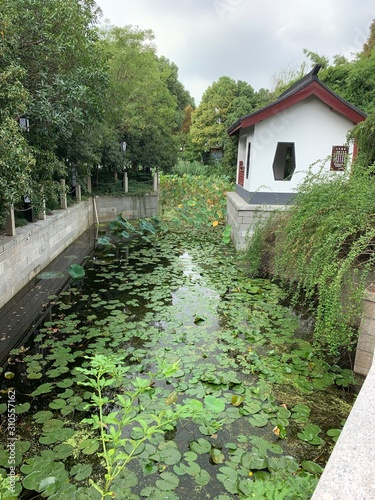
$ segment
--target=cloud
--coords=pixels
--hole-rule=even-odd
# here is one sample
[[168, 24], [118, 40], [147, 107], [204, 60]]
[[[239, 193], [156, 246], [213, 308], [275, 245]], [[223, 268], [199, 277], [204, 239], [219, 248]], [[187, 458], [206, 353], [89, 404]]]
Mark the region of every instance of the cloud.
[[221, 76], [228, 76], [236, 80], [244, 80], [255, 88], [270, 87], [273, 76], [283, 68], [298, 66], [304, 61], [303, 47], [331, 58], [336, 54], [348, 56], [359, 51], [368, 37], [370, 24], [375, 17], [375, 7], [372, 0], [284, 0], [184, 0], [180, 2], [173, 0], [140, 0], [135, 1], [113, 0], [96, 0], [106, 17], [116, 26], [137, 25], [142, 29], [153, 29], [159, 55], [163, 55], [179, 66], [179, 78], [198, 103], [204, 91]]

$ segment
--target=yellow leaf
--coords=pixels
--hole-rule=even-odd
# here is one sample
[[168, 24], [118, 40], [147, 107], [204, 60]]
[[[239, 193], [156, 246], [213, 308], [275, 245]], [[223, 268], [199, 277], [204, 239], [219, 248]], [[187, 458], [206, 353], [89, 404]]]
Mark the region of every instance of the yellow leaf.
[[212, 226], [214, 227], [218, 226], [219, 222], [216, 220], [212, 222]]
[[173, 391], [166, 399], [165, 401], [167, 405], [169, 405], [175, 403], [178, 399], [178, 393], [175, 391]]

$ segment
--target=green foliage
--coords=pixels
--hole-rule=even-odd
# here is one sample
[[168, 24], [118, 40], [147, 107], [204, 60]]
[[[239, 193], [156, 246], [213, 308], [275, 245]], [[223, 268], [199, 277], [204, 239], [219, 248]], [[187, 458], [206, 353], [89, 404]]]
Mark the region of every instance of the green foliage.
[[[89, 359], [90, 368], [78, 368], [78, 371], [84, 374], [86, 378], [79, 383], [94, 390], [91, 399], [92, 403], [87, 406], [98, 409], [99, 414], [94, 413], [91, 417], [82, 421], [91, 425], [93, 430], [100, 430], [97, 439], [100, 445], [100, 451], [99, 455], [103, 457], [106, 471], [104, 487], [91, 480], [90, 482], [103, 498], [113, 496], [112, 487], [115, 480], [124, 470], [129, 462], [143, 451], [145, 441], [149, 440], [157, 433], [161, 433], [173, 429], [177, 420], [193, 417], [197, 418], [207, 412], [220, 413], [223, 409], [224, 403], [218, 399], [211, 396], [207, 396], [210, 400], [206, 409], [200, 408], [191, 400], [185, 405], [166, 406], [158, 413], [143, 411], [140, 401], [143, 394], [153, 392], [153, 377], [141, 378], [137, 377], [131, 382], [132, 388], [121, 392], [115, 399], [111, 399], [106, 396], [106, 388], [113, 386], [117, 387], [125, 382], [125, 375], [129, 369], [123, 365], [122, 360], [104, 356], [99, 354]], [[163, 459], [167, 465], [172, 465], [178, 462], [181, 456], [177, 448], [164, 449]], [[174, 481], [175, 475], [166, 472], [162, 480], [173, 484], [156, 484], [159, 490], [166, 491], [173, 491], [178, 485], [179, 481]], [[162, 375], [172, 376], [179, 368], [177, 362], [160, 370], [155, 376]], [[110, 404], [115, 404], [119, 407], [118, 411], [105, 413], [105, 409]], [[123, 437], [126, 427], [130, 428], [130, 437]]]
[[254, 273], [260, 263], [264, 271], [280, 278], [293, 289], [293, 300], [295, 304], [304, 301], [310, 305], [315, 317], [314, 341], [316, 346], [332, 356], [339, 357], [343, 350], [350, 350], [355, 343], [363, 291], [368, 281], [369, 272], [374, 263], [373, 244], [375, 240], [374, 214], [375, 210], [375, 185], [373, 181], [374, 167], [364, 168], [356, 166], [352, 173], [345, 172], [341, 175], [323, 174], [309, 175], [301, 186], [292, 206], [285, 213], [276, 213], [261, 227], [257, 230], [254, 240], [250, 243], [249, 252]]
[[357, 142], [358, 150], [358, 154], [356, 162], [360, 169], [362, 165], [375, 165], [375, 112], [374, 112], [368, 116], [365, 121], [360, 122], [355, 128], [351, 130], [349, 136]]
[[[108, 95], [106, 99], [107, 109], [106, 121], [118, 132], [118, 141], [127, 141], [126, 162], [132, 168], [142, 166], [153, 167], [167, 171], [171, 169], [177, 158], [177, 142], [176, 133], [182, 125], [184, 109], [192, 100], [177, 78], [178, 67], [166, 59], [157, 57], [152, 30], [143, 30], [129, 26], [124, 28], [110, 27], [102, 35], [102, 44], [108, 60], [110, 82]], [[103, 158], [105, 167], [112, 166], [108, 163], [108, 154]], [[105, 146], [108, 150], [109, 143]]]
[[206, 226], [215, 228], [220, 225], [224, 224], [226, 219], [226, 192], [234, 188], [227, 177], [223, 177], [196, 175], [187, 175], [185, 174], [181, 177], [174, 175], [160, 175], [161, 196], [162, 211], [190, 226]]
[[262, 88], [258, 94], [248, 83], [241, 81], [236, 81], [226, 76], [222, 76], [218, 81], [213, 83], [204, 93], [200, 104], [193, 112], [191, 116], [192, 121], [190, 132], [192, 143], [196, 149], [204, 157], [206, 153], [210, 152], [212, 148], [220, 148], [223, 153], [223, 157], [222, 161], [226, 170], [236, 164], [237, 144], [237, 139], [228, 136], [227, 130], [238, 118], [251, 112], [265, 103], [269, 96]]
[[199, 161], [195, 161], [179, 160], [176, 165], [172, 169], [172, 174], [182, 177], [183, 175], [198, 176], [208, 175], [208, 167]]
[[[278, 286], [264, 279], [250, 279], [239, 264], [238, 255], [233, 248], [222, 246], [220, 233], [184, 226], [172, 226], [159, 237], [155, 235], [146, 243], [139, 238], [118, 241], [116, 252], [111, 242], [108, 253], [99, 247], [88, 264], [82, 286], [48, 298], [53, 301], [52, 315], [41, 325], [35, 339], [38, 348], [15, 348], [9, 355], [10, 365], [1, 378], [2, 387], [15, 387], [20, 400], [16, 405], [18, 439], [16, 445], [17, 483], [24, 486], [23, 495], [54, 498], [99, 499], [115, 494], [120, 498], [159, 498], [183, 496], [188, 484], [193, 498], [207, 496], [216, 488], [218, 497], [261, 498], [262, 491], [293, 498], [312, 489], [324, 465], [325, 449], [331, 446], [351, 406], [342, 400], [343, 388], [353, 382], [349, 372], [320, 360], [309, 343], [295, 336], [297, 318], [279, 302], [285, 295]], [[152, 235], [157, 222], [145, 220], [131, 223]], [[0, 445], [0, 468], [6, 469], [9, 457], [5, 446]], [[115, 225], [120, 232], [127, 226], [124, 220]], [[295, 445], [302, 460], [293, 459]], [[2, 414], [8, 407], [3, 403], [0, 408]]]
[[[138, 219], [135, 226], [121, 216], [123, 215], [118, 215], [116, 219], [110, 223], [110, 232], [125, 241], [136, 238], [141, 239], [144, 241], [149, 242], [149, 238], [156, 235], [158, 231], [165, 229], [161, 221], [158, 217], [153, 217], [150, 219]], [[110, 243], [108, 238], [103, 238], [97, 243], [106, 246], [114, 246]]]

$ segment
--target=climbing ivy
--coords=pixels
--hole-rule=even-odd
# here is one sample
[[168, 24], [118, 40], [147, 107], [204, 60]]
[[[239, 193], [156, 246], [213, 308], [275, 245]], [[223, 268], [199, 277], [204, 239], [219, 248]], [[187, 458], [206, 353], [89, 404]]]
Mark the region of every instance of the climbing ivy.
[[292, 293], [294, 304], [304, 301], [311, 309], [315, 317], [315, 326], [314, 337], [316, 347], [337, 358], [345, 351], [352, 349], [355, 342], [363, 291], [369, 280], [369, 273], [374, 263], [375, 221], [375, 185], [373, 181], [374, 167], [364, 168], [357, 166], [352, 173], [347, 172], [337, 175], [321, 172], [308, 175], [305, 181], [300, 187], [293, 204], [286, 212], [276, 213], [264, 223], [259, 225], [250, 244], [248, 254], [253, 274], [261, 272], [281, 278]]

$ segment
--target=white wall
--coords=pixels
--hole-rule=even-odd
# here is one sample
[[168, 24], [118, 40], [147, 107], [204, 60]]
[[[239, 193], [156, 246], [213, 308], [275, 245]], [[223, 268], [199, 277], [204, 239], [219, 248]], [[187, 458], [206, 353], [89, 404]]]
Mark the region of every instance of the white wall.
[[[324, 160], [331, 154], [333, 145], [342, 145], [346, 143], [346, 134], [354, 125], [351, 121], [339, 114], [330, 110], [330, 108], [315, 97], [311, 97], [297, 104], [292, 107], [240, 132], [239, 151], [239, 159], [243, 161], [246, 169], [246, 160], [247, 142], [252, 141], [249, 179], [245, 178], [244, 189], [251, 192], [257, 191], [264, 192], [288, 193], [294, 192], [296, 187], [303, 179], [310, 166], [319, 160]], [[275, 181], [272, 166], [278, 142], [291, 142], [295, 144], [296, 169], [291, 181]], [[245, 149], [243, 139], [245, 134], [247, 137]], [[328, 160], [325, 168], [329, 171], [330, 164]], [[314, 168], [315, 171], [319, 169], [320, 164]]]

